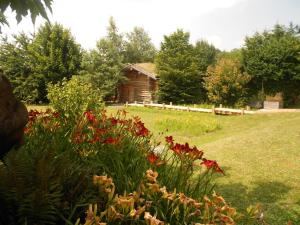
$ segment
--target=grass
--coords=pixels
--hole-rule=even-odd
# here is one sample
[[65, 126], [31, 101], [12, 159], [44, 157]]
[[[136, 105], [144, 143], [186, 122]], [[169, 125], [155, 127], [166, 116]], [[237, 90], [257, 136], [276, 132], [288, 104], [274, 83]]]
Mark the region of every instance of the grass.
[[[137, 115], [141, 117], [147, 127], [154, 133], [154, 137], [162, 140], [165, 135], [173, 135], [176, 142], [188, 142], [197, 146], [204, 150], [206, 157], [210, 159], [216, 159], [225, 170], [226, 176], [217, 179], [216, 191], [221, 193], [231, 204], [243, 212], [250, 204], [262, 203], [265, 218], [268, 224], [277, 225], [287, 224], [288, 219], [299, 225], [300, 220], [300, 113], [262, 114], [247, 116], [217, 116], [209, 114], [188, 112], [172, 111], [154, 109], [130, 107], [126, 109], [132, 115]], [[111, 113], [115, 112], [117, 108], [108, 108]], [[160, 132], [164, 132], [163, 136]]]

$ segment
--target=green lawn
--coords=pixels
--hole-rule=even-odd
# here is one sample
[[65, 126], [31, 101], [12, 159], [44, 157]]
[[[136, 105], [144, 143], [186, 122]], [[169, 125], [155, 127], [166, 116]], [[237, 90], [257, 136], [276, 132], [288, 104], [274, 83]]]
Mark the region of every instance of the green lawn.
[[[205, 156], [210, 159], [216, 159], [225, 170], [226, 176], [217, 179], [217, 183], [216, 190], [224, 196], [230, 203], [241, 211], [251, 204], [262, 203], [265, 217], [268, 224], [283, 225], [290, 219], [295, 224], [300, 224], [300, 113], [262, 114], [247, 116], [217, 116], [209, 114], [188, 112], [172, 111], [153, 109], [128, 107], [126, 110], [132, 115], [136, 115], [140, 116], [147, 126], [153, 133], [155, 138], [162, 139], [167, 135], [174, 135], [175, 141], [182, 142], [187, 142], [196, 145], [205, 151]], [[109, 108], [109, 112], [115, 112], [117, 108]], [[163, 135], [159, 134], [164, 131]]]

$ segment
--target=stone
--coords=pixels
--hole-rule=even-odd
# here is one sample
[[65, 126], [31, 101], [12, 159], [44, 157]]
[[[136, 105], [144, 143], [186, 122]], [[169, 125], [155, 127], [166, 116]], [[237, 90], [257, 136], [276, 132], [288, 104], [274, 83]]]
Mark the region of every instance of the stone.
[[24, 128], [28, 121], [28, 112], [24, 104], [18, 100], [16, 98], [13, 93], [13, 89], [8, 79], [7, 79], [0, 70], [0, 159], [2, 159], [6, 153], [14, 147], [18, 148], [23, 142]]

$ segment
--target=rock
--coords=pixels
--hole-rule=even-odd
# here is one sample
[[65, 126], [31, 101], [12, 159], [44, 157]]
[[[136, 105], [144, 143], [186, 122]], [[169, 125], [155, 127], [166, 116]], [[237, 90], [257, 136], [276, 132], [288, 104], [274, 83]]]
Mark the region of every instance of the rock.
[[28, 121], [28, 113], [26, 108], [24, 104], [15, 98], [12, 87], [8, 79], [3, 75], [0, 70], [0, 159], [2, 159], [6, 153], [14, 147], [18, 147], [22, 144], [23, 140], [24, 128]]

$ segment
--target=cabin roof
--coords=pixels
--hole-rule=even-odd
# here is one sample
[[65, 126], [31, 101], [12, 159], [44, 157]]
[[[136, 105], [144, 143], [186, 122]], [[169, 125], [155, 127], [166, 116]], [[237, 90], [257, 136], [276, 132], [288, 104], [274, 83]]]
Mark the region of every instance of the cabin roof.
[[129, 64], [123, 69], [126, 70], [136, 70], [136, 71], [141, 73], [155, 80], [157, 80], [157, 76], [155, 72], [155, 64], [153, 63], [137, 63], [135, 64]]

